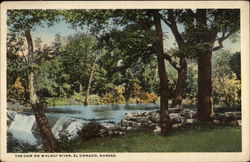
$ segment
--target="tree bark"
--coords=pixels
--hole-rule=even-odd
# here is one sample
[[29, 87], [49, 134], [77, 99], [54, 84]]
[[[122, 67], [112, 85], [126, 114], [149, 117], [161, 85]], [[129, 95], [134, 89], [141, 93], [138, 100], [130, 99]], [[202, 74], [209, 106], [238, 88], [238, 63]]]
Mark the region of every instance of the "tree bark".
[[88, 100], [89, 92], [91, 87], [91, 83], [93, 79], [93, 76], [95, 71], [96, 65], [98, 58], [96, 55], [94, 62], [92, 66], [90, 75], [88, 85], [86, 91], [84, 105], [85, 106], [89, 105], [88, 104]]
[[207, 9], [197, 9], [196, 15], [197, 25], [201, 27], [199, 32], [201, 33], [199, 37], [200, 42], [209, 44], [211, 45], [207, 47], [202, 50], [198, 57], [198, 109], [198, 119], [201, 121], [210, 121], [213, 113], [213, 109], [212, 88], [212, 78], [211, 73], [212, 69], [211, 62], [214, 43], [216, 39], [217, 34], [217, 30], [216, 28], [212, 30], [208, 30], [207, 21]]
[[32, 108], [34, 112], [37, 124], [38, 124], [38, 127], [41, 133], [42, 138], [44, 146], [44, 150], [47, 152], [53, 152], [57, 151], [57, 144], [56, 140], [52, 131], [49, 123], [45, 115], [44, 110], [42, 104], [38, 103], [34, 104], [32, 104]]
[[181, 108], [182, 104], [184, 88], [186, 83], [187, 69], [187, 65], [186, 60], [183, 56], [181, 59], [180, 57], [180, 65], [179, 69], [177, 69], [178, 74], [177, 83], [175, 91], [175, 96], [174, 94], [173, 102], [171, 106], [175, 108]]
[[168, 134], [170, 131], [172, 127], [170, 122], [168, 106], [168, 79], [165, 67], [164, 57], [163, 44], [163, 36], [161, 24], [161, 20], [159, 15], [158, 10], [153, 10], [154, 24], [155, 24], [156, 32], [156, 39], [155, 48], [157, 56], [158, 70], [160, 81], [160, 117], [161, 133], [164, 135]]
[[[57, 148], [56, 140], [51, 130], [51, 128], [46, 117], [44, 113], [42, 104], [40, 104], [37, 96], [36, 93], [34, 85], [34, 73], [33, 69], [29, 69], [28, 72], [28, 77], [29, 93], [31, 106], [35, 116], [36, 120], [37, 123], [42, 136], [43, 143], [45, 147], [45, 150], [49, 152], [55, 152]], [[33, 43], [31, 35], [30, 30], [26, 30], [25, 33], [26, 38], [28, 46], [28, 66], [32, 65], [33, 61], [34, 54], [33, 49]]]
[[211, 63], [212, 51], [208, 51], [208, 52], [201, 54], [198, 57], [198, 119], [202, 121], [209, 121], [211, 116], [213, 112], [212, 91], [212, 85], [211, 68]]
[[34, 86], [34, 73], [33, 71], [29, 71], [28, 74], [28, 78], [29, 92], [30, 103], [33, 104], [35, 104], [39, 102], [36, 92]]

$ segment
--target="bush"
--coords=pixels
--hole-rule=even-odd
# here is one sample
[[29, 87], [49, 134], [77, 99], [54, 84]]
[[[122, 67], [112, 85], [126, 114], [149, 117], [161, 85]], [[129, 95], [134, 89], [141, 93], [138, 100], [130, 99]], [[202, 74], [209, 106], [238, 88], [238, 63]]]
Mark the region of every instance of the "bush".
[[156, 103], [157, 102], [159, 97], [154, 93], [153, 92], [151, 93], [142, 93], [140, 97], [141, 104], [142, 103]]
[[102, 127], [98, 122], [92, 121], [83, 126], [79, 132], [77, 133], [79, 138], [81, 141], [85, 141], [95, 137], [99, 137], [99, 134], [100, 130]]
[[89, 101], [89, 105], [100, 105], [101, 103], [101, 98], [97, 95], [89, 95], [88, 97]]

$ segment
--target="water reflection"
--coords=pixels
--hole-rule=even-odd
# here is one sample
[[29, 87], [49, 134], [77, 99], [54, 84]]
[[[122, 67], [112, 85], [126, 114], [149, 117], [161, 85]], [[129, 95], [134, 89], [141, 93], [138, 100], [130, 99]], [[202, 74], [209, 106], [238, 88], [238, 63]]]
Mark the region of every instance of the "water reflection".
[[115, 104], [113, 105], [91, 105], [87, 106], [79, 105], [73, 105], [61, 106], [49, 107], [45, 108], [45, 113], [48, 115], [52, 114], [56, 115], [65, 116], [73, 118], [88, 120], [108, 121], [112, 121], [118, 123], [126, 113], [130, 112], [149, 111], [159, 109], [159, 104]]

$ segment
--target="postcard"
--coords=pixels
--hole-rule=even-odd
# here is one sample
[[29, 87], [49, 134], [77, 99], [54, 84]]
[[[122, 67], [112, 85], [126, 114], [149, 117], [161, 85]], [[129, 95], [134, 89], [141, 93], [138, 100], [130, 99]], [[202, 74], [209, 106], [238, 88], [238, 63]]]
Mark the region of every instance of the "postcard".
[[249, 150], [249, 81], [250, 77], [249, 34], [249, 3], [245, 1], [134, 1], [33, 1], [1, 2], [1, 110], [1, 161], [121, 161], [125, 162], [178, 161], [250, 161]]

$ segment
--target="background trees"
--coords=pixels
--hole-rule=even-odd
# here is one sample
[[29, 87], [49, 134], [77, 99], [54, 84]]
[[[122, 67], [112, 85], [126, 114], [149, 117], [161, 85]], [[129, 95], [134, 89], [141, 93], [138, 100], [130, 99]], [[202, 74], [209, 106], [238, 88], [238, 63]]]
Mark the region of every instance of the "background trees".
[[[208, 121], [213, 111], [212, 97], [216, 103], [229, 107], [235, 107], [240, 105], [240, 53], [233, 54], [225, 51], [213, 59], [212, 53], [223, 47], [223, 42], [239, 31], [239, 10], [208, 10], [168, 9], [164, 10], [55, 10], [48, 10], [44, 11], [38, 10], [12, 10], [8, 12], [8, 21], [9, 33], [7, 42], [8, 68], [8, 99], [14, 98], [24, 103], [31, 103], [37, 118], [44, 115], [37, 103], [53, 100], [54, 105], [57, 98], [62, 98], [66, 100], [74, 100], [69, 104], [87, 104], [91, 103], [100, 104], [147, 103], [157, 102], [160, 95], [162, 133], [166, 134], [170, 131], [171, 127], [168, 115], [168, 100], [173, 98], [172, 107], [181, 107], [183, 98], [194, 104], [198, 97], [198, 108], [199, 120]], [[74, 35], [63, 37], [57, 33], [52, 44], [44, 45], [40, 38], [32, 38], [31, 32], [38, 26], [51, 26], [60, 19], [76, 28], [80, 27], [82, 31]], [[167, 37], [165, 25], [170, 29], [177, 44], [177, 48], [164, 49], [163, 43]], [[50, 144], [54, 141], [52, 135], [48, 133], [52, 140]], [[47, 124], [43, 120], [41, 126]], [[45, 126], [44, 133], [49, 127]], [[212, 82], [214, 90], [212, 95]]]
[[214, 91], [213, 95], [214, 95], [215, 102], [219, 102], [221, 103], [223, 107], [233, 108], [240, 107], [241, 103], [241, 82], [238, 77], [237, 73], [233, 70], [236, 66], [240, 67], [240, 63], [238, 59], [235, 58], [238, 58], [240, 54], [239, 53], [235, 53], [233, 54], [228, 51], [223, 51], [219, 53], [215, 60], [213, 64], [213, 79]]

